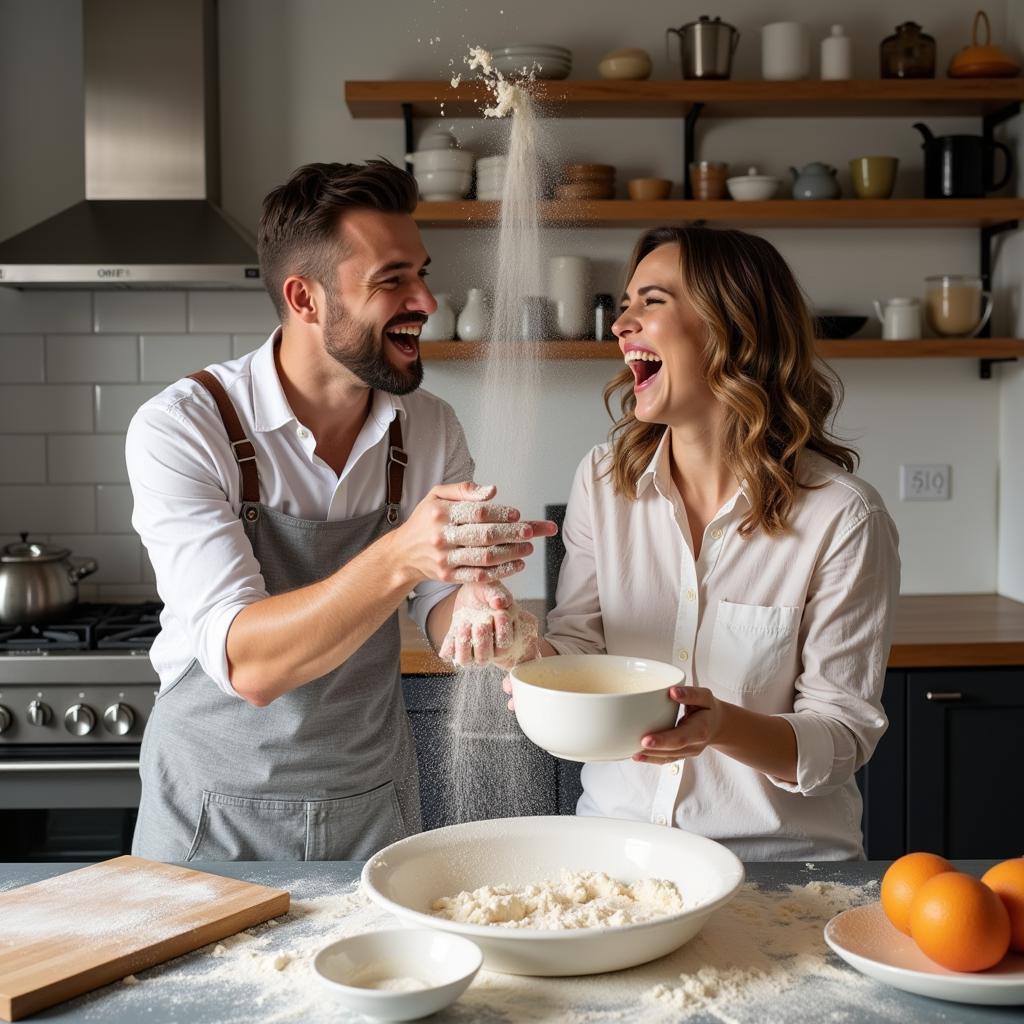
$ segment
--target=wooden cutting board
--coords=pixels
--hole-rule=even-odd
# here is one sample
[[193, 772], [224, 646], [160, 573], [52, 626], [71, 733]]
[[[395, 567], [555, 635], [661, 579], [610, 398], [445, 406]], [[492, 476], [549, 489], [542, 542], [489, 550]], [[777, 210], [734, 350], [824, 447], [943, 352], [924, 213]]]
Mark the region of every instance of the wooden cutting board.
[[11, 1021], [223, 938], [288, 911], [291, 898], [285, 891], [131, 856], [122, 856], [0, 894], [0, 1018]]

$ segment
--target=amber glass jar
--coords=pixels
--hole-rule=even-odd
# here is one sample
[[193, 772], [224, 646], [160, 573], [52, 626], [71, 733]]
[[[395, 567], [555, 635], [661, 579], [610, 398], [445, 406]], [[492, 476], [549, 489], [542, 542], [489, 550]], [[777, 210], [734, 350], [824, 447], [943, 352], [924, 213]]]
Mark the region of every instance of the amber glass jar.
[[936, 45], [933, 37], [922, 31], [921, 26], [913, 22], [906, 22], [896, 27], [895, 33], [883, 39], [880, 45], [881, 78], [935, 78]]

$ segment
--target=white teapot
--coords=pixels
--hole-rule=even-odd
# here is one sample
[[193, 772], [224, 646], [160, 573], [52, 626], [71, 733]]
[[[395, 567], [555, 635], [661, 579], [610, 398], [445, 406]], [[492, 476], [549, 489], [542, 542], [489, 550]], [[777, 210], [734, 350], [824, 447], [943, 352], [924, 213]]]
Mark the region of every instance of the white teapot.
[[886, 340], [906, 340], [919, 339], [922, 335], [922, 325], [920, 304], [916, 298], [897, 297], [888, 300], [884, 308], [877, 300], [873, 303], [876, 314], [882, 325], [882, 338]]

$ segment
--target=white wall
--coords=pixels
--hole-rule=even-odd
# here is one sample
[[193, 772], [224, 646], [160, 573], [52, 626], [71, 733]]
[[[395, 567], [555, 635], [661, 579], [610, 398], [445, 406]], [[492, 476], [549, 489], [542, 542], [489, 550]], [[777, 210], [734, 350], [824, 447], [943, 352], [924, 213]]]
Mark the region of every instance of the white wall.
[[[488, 2], [381, 0], [373, 4], [312, 0], [220, 0], [223, 202], [231, 214], [253, 228], [263, 195], [303, 161], [402, 157], [401, 122], [351, 119], [342, 99], [345, 79], [448, 78], [471, 44], [543, 39], [571, 46], [576, 58], [574, 77], [594, 77], [597, 57], [618, 45], [643, 45], [654, 57], [656, 78], [679, 74], [665, 59], [664, 29], [694, 19], [704, 8], [658, 0], [631, 7], [583, 0]], [[1016, 370], [996, 369], [1003, 380], [980, 381], [975, 361], [838, 362], [848, 393], [838, 427], [863, 453], [862, 474], [882, 492], [901, 529], [905, 593], [992, 591], [1000, 577], [997, 475], [1006, 495], [1007, 465], [1000, 466], [1000, 431], [1012, 433], [1000, 412], [1000, 388], [1024, 387]], [[38, 384], [35, 420], [23, 431], [0, 411], [0, 535], [47, 521], [47, 506], [65, 506], [59, 488], [78, 487], [93, 498], [92, 520], [79, 519], [70, 536], [121, 551], [133, 543], [122, 512], [113, 519], [98, 515], [114, 495], [127, 502], [119, 467], [106, 470], [92, 482], [64, 480], [79, 448], [61, 438], [85, 435], [96, 460], [114, 459], [118, 429], [94, 408], [116, 386], [123, 402], [150, 393], [159, 381], [144, 378], [139, 354], [146, 342], [170, 353], [177, 345], [190, 370], [203, 353], [210, 362], [264, 327], [264, 314], [225, 295], [213, 329], [188, 321], [189, 295], [168, 312], [166, 296], [136, 297], [113, 342], [91, 316], [96, 302], [88, 293], [27, 299], [0, 292], [0, 350], [20, 352], [28, 379]], [[0, 1], [0, 54], [18, 58], [0, 69], [7, 95], [21, 99], [0, 108], [0, 137], [19, 140], [17, 157], [0, 156], [0, 237], [81, 198], [80, 17], [76, 0]], [[976, 271], [978, 242], [976, 230], [848, 230], [764, 231], [790, 261], [812, 301], [823, 310], [869, 313], [872, 298], [922, 294], [925, 274]], [[901, 158], [897, 195], [919, 195], [921, 144], [909, 118], [851, 119], [709, 120], [698, 129], [702, 155], [783, 175], [789, 165], [820, 159], [840, 167], [845, 193], [850, 194], [846, 161], [861, 154], [890, 153]], [[548, 502], [564, 501], [576, 463], [608, 430], [599, 392], [617, 365], [600, 361], [581, 365], [545, 364], [539, 406], [533, 480], [515, 499], [533, 516]], [[616, 163], [620, 182], [643, 172], [680, 180], [682, 125], [675, 119], [546, 121], [543, 153], [552, 166], [567, 158]], [[938, 38], [940, 71], [969, 34], [972, 13], [953, 1], [904, 3], [897, 14], [879, 0], [852, 9], [838, 0], [824, 0], [813, 8], [812, 39], [821, 39], [832, 22], [842, 22], [855, 40], [855, 75], [877, 76], [877, 44], [899, 20], [916, 19]], [[495, 242], [491, 231], [436, 229], [423, 233], [434, 260], [432, 286], [460, 298], [477, 283]], [[618, 291], [620, 269], [637, 230], [549, 231], [549, 252], [583, 252], [596, 260], [596, 290]], [[713, 10], [742, 31], [734, 77], [759, 78], [759, 24], [789, 17], [807, 19], [806, 4], [779, 0], [769, 10], [751, 0], [731, 0]], [[428, 364], [427, 387], [454, 403], [472, 439], [482, 432], [477, 400], [481, 374], [475, 364]], [[900, 462], [947, 462], [953, 465], [953, 499], [946, 503], [899, 503], [896, 471]], [[90, 395], [93, 413], [69, 426], [58, 418], [69, 386], [56, 378], [59, 353], [91, 333], [78, 364], [74, 400]], [[452, 122], [463, 144], [481, 154], [501, 151], [507, 126], [460, 119]], [[88, 367], [112, 365], [99, 357], [118, 344], [135, 353], [136, 379], [111, 381]], [[502, 452], [476, 446], [478, 478], [501, 477]], [[516, 587], [523, 596], [543, 593], [542, 560], [536, 556]], [[146, 567], [128, 555], [125, 578], [108, 577], [105, 587], [146, 585]], [[923, 118], [937, 131], [980, 130], [976, 120]], [[989, 8], [995, 39], [1005, 39], [1006, 4]], [[1005, 272], [1021, 267], [1021, 255], [1007, 249], [1000, 267]], [[49, 119], [24, 113], [44, 101]]]

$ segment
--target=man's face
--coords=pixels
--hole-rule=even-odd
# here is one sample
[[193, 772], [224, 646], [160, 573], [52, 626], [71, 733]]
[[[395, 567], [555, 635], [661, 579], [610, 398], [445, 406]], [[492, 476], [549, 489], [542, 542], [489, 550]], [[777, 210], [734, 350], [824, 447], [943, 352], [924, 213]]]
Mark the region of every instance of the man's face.
[[429, 260], [413, 217], [403, 213], [384, 213], [372, 210], [354, 210], [345, 214], [341, 222], [341, 239], [345, 256], [338, 266], [333, 287], [327, 287], [323, 332], [326, 352], [369, 387], [396, 395], [408, 394], [421, 384], [423, 372], [418, 339], [423, 322], [438, 306], [424, 280]]

